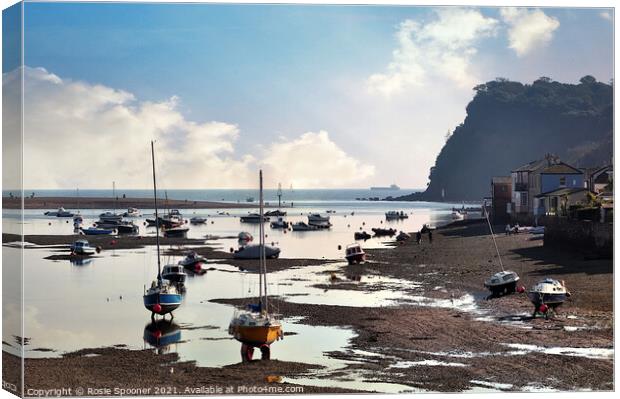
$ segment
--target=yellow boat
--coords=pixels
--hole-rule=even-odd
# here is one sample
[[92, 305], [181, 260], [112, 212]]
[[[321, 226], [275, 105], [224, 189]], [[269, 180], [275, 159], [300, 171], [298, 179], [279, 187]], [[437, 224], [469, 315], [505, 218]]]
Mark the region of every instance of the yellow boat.
[[265, 239], [263, 217], [263, 179], [261, 170], [259, 174], [260, 190], [260, 213], [261, 223], [259, 223], [260, 238], [259, 291], [259, 303], [250, 305], [245, 310], [237, 310], [230, 323], [229, 328], [229, 334], [233, 336], [236, 340], [242, 343], [241, 353], [243, 361], [251, 361], [255, 346], [260, 348], [263, 360], [270, 358], [270, 345], [276, 341], [283, 338], [283, 333], [281, 324], [276, 315], [269, 313], [269, 307], [267, 291], [266, 268]]

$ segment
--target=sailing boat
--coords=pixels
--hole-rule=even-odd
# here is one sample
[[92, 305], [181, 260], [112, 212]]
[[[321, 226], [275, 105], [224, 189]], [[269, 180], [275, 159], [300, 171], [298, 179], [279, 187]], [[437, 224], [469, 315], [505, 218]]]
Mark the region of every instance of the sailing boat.
[[[270, 345], [283, 337], [282, 327], [280, 322], [275, 315], [269, 312], [269, 307], [267, 291], [266, 260], [264, 223], [259, 223], [260, 245], [259, 282], [259, 296], [258, 303], [248, 305], [247, 309], [237, 310], [230, 323], [229, 328], [229, 334], [233, 336], [236, 340], [242, 343], [241, 353], [243, 362], [252, 360], [253, 352], [255, 347], [259, 348], [261, 352], [261, 357], [264, 361], [270, 358]], [[259, 172], [260, 200], [260, 212], [261, 220], [264, 216], [263, 209], [263, 179], [262, 170]]]
[[152, 282], [151, 286], [143, 295], [144, 306], [150, 311], [152, 320], [155, 320], [155, 313], [164, 316], [169, 312], [173, 318], [172, 312], [181, 305], [182, 297], [175, 286], [168, 281], [162, 278], [160, 254], [159, 225], [155, 168], [154, 151], [154, 145], [152, 140], [151, 142], [152, 161], [153, 173], [154, 202], [156, 226], [157, 226], [156, 242], [157, 248], [157, 263], [158, 269], [157, 280]]
[[73, 216], [74, 230], [78, 231], [80, 227], [80, 226], [83, 222], [83, 218], [80, 213], [80, 199], [79, 188], [76, 188], [77, 207], [77, 211], [76, 212]]
[[113, 192], [114, 206], [114, 210], [113, 212], [107, 211], [99, 215], [100, 219], [100, 221], [104, 223], [108, 222], [109, 223], [113, 223], [120, 222], [122, 219], [122, 215], [117, 214], [116, 210], [117, 208], [116, 204], [117, 200], [115, 188], [115, 183], [113, 180]]
[[485, 214], [486, 218], [498, 257], [501, 271], [494, 274], [488, 279], [485, 281], [484, 286], [490, 290], [492, 296], [499, 296], [503, 294], [515, 293], [517, 281], [520, 279], [516, 272], [504, 269], [500, 253], [496, 242], [494, 233], [490, 222], [486, 205], [486, 200], [483, 207], [483, 213]]

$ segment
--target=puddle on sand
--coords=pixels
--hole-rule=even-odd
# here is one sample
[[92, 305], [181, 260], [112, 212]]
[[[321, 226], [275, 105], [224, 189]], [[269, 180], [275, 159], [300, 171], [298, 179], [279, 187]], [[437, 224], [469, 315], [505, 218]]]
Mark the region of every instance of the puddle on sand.
[[593, 359], [613, 359], [614, 355], [614, 349], [610, 348], [593, 348], [559, 347], [543, 347], [534, 345], [520, 344], [511, 344], [505, 343], [501, 345], [516, 349], [523, 354], [535, 352], [551, 355], [559, 355], [575, 357], [583, 357]]

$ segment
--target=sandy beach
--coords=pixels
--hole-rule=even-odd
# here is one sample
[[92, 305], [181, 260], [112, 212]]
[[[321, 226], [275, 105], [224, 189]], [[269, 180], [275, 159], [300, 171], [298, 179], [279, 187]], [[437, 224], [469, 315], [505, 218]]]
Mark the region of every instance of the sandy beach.
[[[371, 381], [408, 385], [413, 390], [448, 392], [457, 392], [488, 388], [510, 391], [543, 389], [570, 390], [578, 389], [613, 390], [613, 264], [611, 260], [587, 260], [582, 254], [545, 248], [541, 240], [531, 240], [528, 234], [501, 236], [497, 239], [505, 268], [516, 271], [521, 277], [521, 284], [528, 287], [545, 276], [563, 279], [573, 295], [551, 319], [532, 318], [533, 306], [524, 294], [515, 294], [499, 298], [487, 298], [482, 281], [498, 269], [497, 257], [484, 223], [443, 228], [434, 232], [432, 244], [425, 235], [421, 246], [411, 240], [394, 248], [368, 250], [369, 258], [365, 264], [344, 267], [345, 277], [325, 277], [325, 282], [317, 285], [323, 290], [373, 290], [373, 279], [384, 275], [406, 281], [399, 290], [417, 295], [388, 307], [350, 307], [289, 303], [276, 297], [272, 299], [282, 315], [301, 317], [306, 324], [352, 328], [356, 335], [347, 347], [329, 354], [333, 358], [352, 361], [346, 370], [338, 370], [333, 379], [346, 372], [356, 372]], [[96, 369], [98, 383], [103, 386], [121, 382], [129, 386], [148, 385], [149, 377], [167, 372], [167, 381], [180, 389], [189, 384], [207, 380], [214, 384], [234, 384], [242, 379], [245, 383], [262, 384], [270, 374], [296, 379], [320, 366], [276, 361], [254, 361], [249, 365], [239, 364], [216, 369], [199, 367], [192, 363], [179, 363], [174, 355], [156, 356], [147, 351], [131, 351], [121, 348], [107, 348], [70, 353], [59, 359], [26, 359], [27, 386], [46, 387], [57, 383], [76, 384]], [[326, 262], [322, 260], [294, 260], [281, 259], [268, 262], [272, 271]], [[231, 255], [205, 246], [198, 249], [201, 254], [229, 259]], [[127, 237], [118, 239], [118, 246], [152, 243], [146, 238], [139, 240]], [[216, 299], [212, 301], [242, 306], [247, 299]], [[305, 392], [342, 392], [342, 389], [305, 387]], [[26, 241], [43, 244], [51, 242], [41, 237], [25, 237]], [[110, 366], [115, 358], [122, 360], [122, 379], [119, 369]], [[67, 242], [70, 236], [55, 236], [53, 243]], [[3, 361], [6, 367], [16, 360], [5, 354]], [[250, 263], [231, 263], [238, 267], [252, 268]], [[15, 238], [3, 234], [3, 241]], [[89, 353], [97, 353], [96, 357], [84, 357]], [[144, 373], [141, 364], [152, 371]], [[420, 297], [420, 284], [424, 294]]]

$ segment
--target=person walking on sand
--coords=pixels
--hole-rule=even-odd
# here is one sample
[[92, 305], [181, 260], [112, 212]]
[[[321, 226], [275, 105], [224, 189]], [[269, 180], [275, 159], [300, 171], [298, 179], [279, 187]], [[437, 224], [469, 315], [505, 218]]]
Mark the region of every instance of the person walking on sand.
[[505, 229], [505, 233], [506, 235], [510, 235], [511, 229], [511, 228], [510, 224], [507, 224]]
[[419, 230], [416, 234], [416, 238], [417, 244], [421, 244], [422, 235], [420, 231]]
[[428, 230], [428, 237], [429, 243], [432, 243], [432, 232], [429, 228]]

